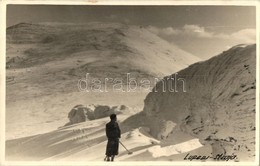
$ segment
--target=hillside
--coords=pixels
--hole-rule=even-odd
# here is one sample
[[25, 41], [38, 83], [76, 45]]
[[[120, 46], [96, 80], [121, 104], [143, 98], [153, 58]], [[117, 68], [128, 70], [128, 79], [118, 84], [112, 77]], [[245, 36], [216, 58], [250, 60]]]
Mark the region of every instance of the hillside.
[[[172, 79], [168, 79], [172, 76], [165, 77], [164, 80], [158, 83], [151, 93], [148, 94], [145, 100], [145, 105], [142, 117], [149, 123], [146, 124], [151, 130], [150, 134], [159, 139], [169, 141], [176, 130], [179, 130], [198, 138], [203, 145], [211, 145], [213, 156], [221, 153], [229, 155], [236, 154], [239, 161], [250, 161], [254, 160], [255, 154], [255, 136], [256, 128], [255, 123], [256, 111], [255, 107], [256, 101], [256, 45], [239, 45], [225, 51], [221, 54], [206, 61], [194, 64], [187, 68], [178, 72], [178, 78], [185, 80], [185, 92], [183, 92], [183, 81], [177, 81], [177, 88], [178, 92], [163, 91], [164, 85], [169, 86], [175, 83]], [[173, 73], [172, 77], [176, 77]], [[140, 118], [140, 115], [135, 117]]]
[[[144, 28], [135, 26], [129, 26], [121, 24], [105, 24], [99, 23], [77, 24], [45, 23], [39, 24], [20, 23], [7, 29], [7, 98], [9, 99], [17, 89], [22, 89], [21, 84], [26, 83], [26, 85], [31, 87], [30, 94], [25, 94], [31, 96], [34, 90], [31, 89], [39, 89], [42, 95], [46, 95], [46, 89], [51, 89], [57, 92], [70, 92], [77, 91], [77, 80], [86, 78], [86, 73], [90, 73], [88, 78], [98, 78], [104, 83], [104, 78], [121, 78], [126, 84], [126, 73], [131, 73], [132, 77], [139, 79], [146, 78], [161, 77], [177, 71], [184, 68], [193, 63], [199, 61], [198, 58], [170, 44]], [[61, 82], [66, 88], [59, 86]], [[21, 98], [18, 94], [17, 98]]]
[[[108, 88], [109, 93], [98, 93], [80, 92], [78, 88], [78, 81], [81, 79], [86, 79], [86, 74], [89, 73], [88, 80], [99, 79], [102, 84], [102, 90], [104, 91], [104, 78], [121, 79], [124, 87], [127, 80], [126, 73], [131, 73], [131, 78], [139, 80], [143, 78], [148, 79], [159, 78], [184, 68], [193, 63], [198, 61], [199, 59], [169, 43], [142, 27], [126, 25], [114, 23], [102, 23], [95, 22], [83, 24], [51, 23], [41, 23], [37, 24], [27, 23], [21, 23], [7, 28], [6, 83], [6, 139], [28, 136], [49, 131], [63, 125], [67, 122], [67, 113], [76, 105], [103, 104], [112, 106], [124, 104], [131, 107], [136, 107], [135, 110], [141, 110], [143, 106], [143, 99], [148, 92], [125, 93], [115, 92], [111, 89], [114, 82], [108, 82]], [[92, 87], [91, 82], [87, 85]]]
[[[89, 63], [82, 62], [78, 64], [77, 68], [89, 67], [89, 71], [95, 72], [95, 67], [106, 67], [102, 70], [115, 72], [115, 69], [119, 69], [126, 70], [132, 68], [141, 72], [158, 76], [168, 74], [174, 70], [176, 71], [199, 60], [199, 59], [169, 43], [142, 27], [133, 26], [129, 26], [121, 24], [113, 24], [91, 23], [79, 25], [67, 24], [33, 24], [21, 23], [7, 29], [7, 63], [10, 68], [26, 68], [45, 64], [51, 61], [62, 60], [73, 57], [74, 59], [83, 57], [89, 60]], [[164, 65], [166, 63], [169, 65]]]

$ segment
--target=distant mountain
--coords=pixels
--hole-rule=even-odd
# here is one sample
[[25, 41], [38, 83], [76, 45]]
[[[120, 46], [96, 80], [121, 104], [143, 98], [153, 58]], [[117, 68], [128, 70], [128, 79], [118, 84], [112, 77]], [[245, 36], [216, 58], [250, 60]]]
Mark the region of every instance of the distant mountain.
[[[212, 145], [213, 155], [222, 154], [230, 155], [234, 154], [237, 155], [236, 160], [245, 161], [254, 160], [255, 154], [255, 136], [256, 128], [255, 124], [256, 110], [256, 45], [239, 45], [225, 51], [221, 54], [206, 61], [194, 64], [187, 68], [178, 72], [178, 75], [174, 74], [165, 78], [154, 87], [153, 92], [149, 93], [145, 100], [144, 117], [149, 124], [148, 125], [151, 129], [151, 134], [160, 139], [166, 139], [172, 135], [173, 130], [181, 130], [194, 136], [200, 139], [200, 143]], [[164, 87], [170, 87], [171, 86], [174, 88], [168, 89], [164, 91]], [[178, 78], [177, 83], [170, 78]], [[178, 89], [174, 89], [176, 83]], [[170, 90], [176, 90], [171, 93]]]
[[98, 74], [103, 72], [112, 73], [119, 73], [132, 71], [155, 76], [164, 76], [179, 70], [199, 60], [200, 59], [186, 52], [171, 44], [142, 27], [119, 24], [113, 23], [109, 24], [95, 23], [79, 24], [45, 23], [37, 24], [21, 23], [7, 28], [7, 64], [9, 68], [22, 68], [33, 67], [45, 64], [49, 62], [67, 59], [76, 59], [81, 56], [88, 62], [82, 62], [79, 59], [79, 64], [73, 67], [71, 72], [75, 75], [82, 75], [82, 73], [87, 71]]

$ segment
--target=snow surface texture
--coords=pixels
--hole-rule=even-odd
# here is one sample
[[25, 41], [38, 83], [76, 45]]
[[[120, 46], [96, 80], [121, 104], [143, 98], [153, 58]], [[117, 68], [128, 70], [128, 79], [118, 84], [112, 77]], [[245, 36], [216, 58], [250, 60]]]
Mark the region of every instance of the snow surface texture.
[[196, 149], [203, 146], [199, 141], [198, 139], [193, 139], [188, 142], [180, 143], [181, 144], [171, 145], [166, 147], [162, 147], [158, 145], [157, 146], [153, 146], [147, 150], [153, 154], [153, 157], [170, 156], [174, 154], [178, 154], [188, 152], [192, 150]]
[[[202, 144], [210, 144], [212, 147], [213, 155], [224, 153], [229, 155], [234, 154], [238, 155], [238, 160], [243, 161], [254, 160], [255, 154], [255, 119], [256, 75], [256, 45], [243, 46], [244, 47], [235, 47], [223, 53], [204, 62], [200, 62], [192, 65], [185, 69], [178, 72], [178, 78], [185, 78], [185, 84], [186, 92], [182, 92], [183, 86], [183, 82], [177, 82], [178, 92], [163, 91], [163, 86], [166, 84], [162, 81], [158, 83], [151, 93], [148, 94], [145, 100], [145, 105], [144, 110], [145, 114], [145, 118], [149, 118], [152, 122], [149, 126], [151, 130], [151, 134], [155, 137], [159, 137], [165, 138], [167, 131], [157, 126], [164, 126], [166, 121], [176, 125], [180, 130], [190, 134], [198, 138]], [[167, 86], [175, 82], [169, 77], [164, 77]], [[156, 133], [164, 133], [160, 136], [156, 135]], [[170, 125], [168, 130], [172, 130], [172, 125]]]
[[[103, 161], [105, 155], [105, 151], [107, 139], [105, 135], [105, 130], [104, 126], [108, 122], [108, 118], [103, 118], [63, 127], [48, 133], [11, 140], [7, 141], [6, 160], [11, 161], [86, 161]], [[211, 149], [200, 144], [198, 140], [191, 137], [183, 133], [179, 133], [178, 136], [182, 143], [171, 143], [171, 145], [163, 145], [161, 141], [154, 138], [149, 134], [149, 128], [145, 127], [138, 127], [128, 131], [124, 131], [124, 126], [121, 126], [123, 130], [120, 141], [134, 154], [128, 155], [127, 151], [120, 145], [119, 154], [116, 158], [116, 161], [138, 161], [161, 160], [165, 161], [178, 160], [183, 160], [184, 156], [190, 151], [202, 148], [209, 153]], [[118, 116], [120, 123], [129, 117], [129, 115], [123, 113]]]

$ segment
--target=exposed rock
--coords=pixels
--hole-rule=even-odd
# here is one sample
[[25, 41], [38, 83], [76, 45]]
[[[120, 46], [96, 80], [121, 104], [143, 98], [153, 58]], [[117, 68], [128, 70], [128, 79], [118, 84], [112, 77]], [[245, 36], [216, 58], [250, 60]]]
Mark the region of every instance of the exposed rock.
[[84, 122], [88, 120], [93, 120], [102, 118], [107, 117], [114, 113], [116, 114], [120, 114], [123, 111], [129, 110], [127, 109], [129, 108], [124, 105], [116, 106], [109, 107], [111, 106], [103, 105], [90, 105], [86, 106], [80, 105], [75, 105], [77, 106], [73, 107], [71, 111], [69, 112], [68, 117], [70, 121], [66, 124], [65, 125], [65, 126], [70, 125], [77, 123]]
[[102, 117], [107, 117], [115, 112], [111, 109], [109, 108], [111, 107], [104, 105], [106, 106], [100, 105], [96, 106], [96, 107], [94, 111], [94, 115], [95, 119], [104, 118]]
[[73, 107], [71, 111], [69, 112], [68, 117], [70, 121], [70, 122], [65, 125], [69, 125], [82, 122], [86, 121], [88, 119], [88, 115], [87, 115], [89, 111], [88, 109], [90, 108], [85, 107], [82, 105], [75, 105], [77, 106]]

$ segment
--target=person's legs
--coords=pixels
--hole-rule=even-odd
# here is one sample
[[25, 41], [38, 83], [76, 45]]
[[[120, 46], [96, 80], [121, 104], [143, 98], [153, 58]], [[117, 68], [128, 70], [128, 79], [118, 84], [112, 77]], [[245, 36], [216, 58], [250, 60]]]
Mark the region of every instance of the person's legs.
[[111, 161], [114, 161], [114, 157], [116, 156], [112, 155], [111, 157]]
[[110, 156], [107, 156], [107, 160], [105, 161], [110, 161]]

